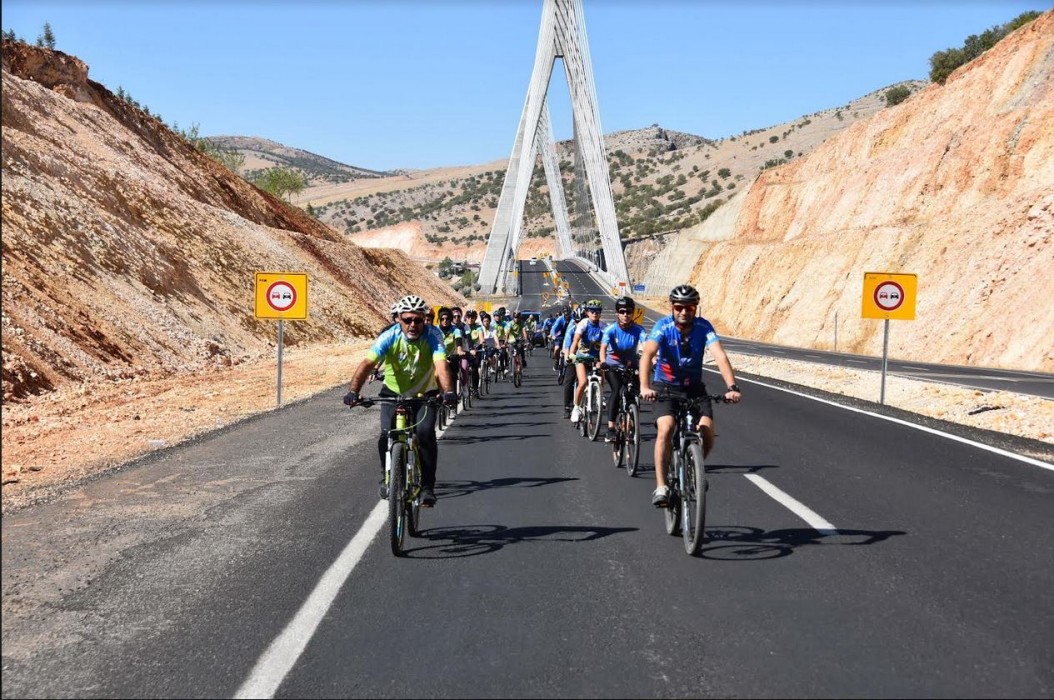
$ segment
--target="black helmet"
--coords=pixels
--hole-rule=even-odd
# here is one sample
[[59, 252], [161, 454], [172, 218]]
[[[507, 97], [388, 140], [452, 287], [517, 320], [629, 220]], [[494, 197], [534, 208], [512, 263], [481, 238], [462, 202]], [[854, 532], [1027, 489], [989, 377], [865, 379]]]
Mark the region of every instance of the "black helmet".
[[623, 296], [616, 300], [615, 305], [616, 311], [627, 310], [635, 310], [635, 303], [633, 299], [627, 296]]
[[672, 290], [669, 295], [670, 302], [675, 303], [679, 303], [698, 304], [700, 300], [700, 294], [695, 288], [689, 285], [679, 285]]
[[495, 315], [506, 315], [506, 308], [504, 307], [500, 307], [495, 311]]

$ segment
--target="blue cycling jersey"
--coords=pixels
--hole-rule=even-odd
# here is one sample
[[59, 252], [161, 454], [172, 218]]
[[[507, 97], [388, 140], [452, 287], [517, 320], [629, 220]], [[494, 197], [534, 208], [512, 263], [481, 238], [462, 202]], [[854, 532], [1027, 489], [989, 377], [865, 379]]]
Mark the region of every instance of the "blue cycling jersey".
[[570, 351], [575, 333], [576, 328], [574, 324], [569, 324], [564, 332], [562, 347], [565, 351]]
[[576, 356], [581, 358], [590, 357], [594, 359], [599, 359], [599, 349], [606, 325], [599, 321], [595, 323], [587, 319], [583, 319], [574, 328], [574, 332], [580, 335]]
[[623, 329], [617, 323], [609, 326], [605, 329], [600, 344], [607, 346], [606, 364], [617, 367], [637, 368], [638, 364], [638, 353], [641, 340], [646, 334], [645, 328], [638, 324], [632, 324], [629, 329]]
[[551, 329], [551, 338], [560, 338], [567, 328], [569, 324], [568, 319], [561, 315], [554, 322]]
[[654, 382], [690, 387], [701, 386], [703, 382], [702, 375], [703, 359], [705, 348], [719, 340], [714, 327], [707, 319], [699, 317], [695, 318], [688, 335], [683, 338], [671, 315], [659, 320], [647, 337], [647, 341], [654, 341], [658, 343], [658, 349], [653, 377]]

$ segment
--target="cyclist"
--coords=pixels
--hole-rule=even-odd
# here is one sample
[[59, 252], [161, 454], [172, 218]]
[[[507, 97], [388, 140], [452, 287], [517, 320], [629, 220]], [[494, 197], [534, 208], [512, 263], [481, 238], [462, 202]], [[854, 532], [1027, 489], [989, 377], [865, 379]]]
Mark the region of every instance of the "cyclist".
[[561, 310], [561, 315], [555, 319], [551, 327], [550, 336], [552, 340], [552, 358], [554, 361], [554, 370], [557, 370], [557, 362], [559, 355], [562, 351], [562, 342], [568, 326], [572, 319], [572, 310], [570, 306], [564, 306]]
[[[733, 369], [712, 324], [704, 317], [695, 317], [701, 294], [690, 285], [679, 285], [670, 292], [671, 315], [659, 320], [648, 335], [644, 344], [640, 364], [644, 368], [651, 367], [651, 362], [655, 360], [654, 373], [641, 372], [641, 397], [648, 401], [656, 401], [657, 395], [656, 388], [675, 387], [685, 390], [689, 397], [701, 399], [701, 415], [697, 429], [702, 431], [704, 457], [709, 454], [714, 444], [713, 411], [702, 376], [704, 351], [709, 350], [727, 387], [724, 398], [734, 404], [741, 399], [741, 392], [735, 381]], [[671, 441], [675, 425], [676, 405], [671, 399], [656, 403], [657, 429], [654, 454], [657, 487], [652, 496], [651, 503], [657, 507], [667, 507], [669, 490], [664, 481], [671, 452]]]
[[[638, 366], [638, 356], [642, 338], [647, 336], [644, 327], [634, 322], [635, 303], [632, 298], [625, 296], [618, 299], [615, 304], [617, 323], [609, 325], [605, 328], [601, 341], [599, 358], [602, 365], [623, 369], [630, 368], [635, 370]], [[605, 442], [610, 443], [615, 439], [615, 419], [617, 415], [619, 399], [623, 383], [623, 376], [618, 372], [605, 372], [611, 391], [611, 397], [608, 404], [608, 427]]]
[[465, 334], [466, 346], [469, 350], [466, 357], [471, 379], [470, 391], [473, 398], [479, 398], [478, 388], [479, 384], [479, 370], [483, 353], [484, 328], [477, 321], [477, 311], [470, 309], [465, 312]]
[[522, 369], [527, 367], [526, 354], [524, 351], [523, 341], [526, 336], [526, 327], [524, 321], [523, 313], [516, 312], [512, 320], [507, 323], [507, 340], [513, 352], [518, 352], [520, 356]]
[[505, 307], [499, 307], [494, 313], [493, 320], [493, 324], [495, 336], [498, 343], [498, 358], [499, 364], [498, 369], [506, 375], [509, 373], [509, 350], [508, 346], [509, 338], [509, 321], [506, 315], [507, 312]]
[[480, 317], [482, 328], [482, 337], [483, 353], [482, 357], [484, 368], [486, 370], [486, 364], [490, 362], [490, 358], [494, 357], [498, 352], [501, 346], [501, 342], [497, 327], [493, 324], [491, 315], [486, 312], [481, 312]]
[[[563, 338], [556, 344], [557, 352], [563, 354], [566, 364], [573, 366], [573, 358], [570, 354], [570, 349], [574, 339], [577, 323], [582, 320], [584, 309], [579, 308], [574, 310], [564, 332]], [[574, 376], [567, 376], [564, 382], [564, 418], [570, 418], [572, 414], [572, 407], [574, 403], [574, 397], [576, 382]]]
[[[370, 374], [368, 378], [369, 383], [376, 381], [383, 381], [385, 373], [384, 371], [385, 367], [384, 362], [380, 361]], [[397, 302], [390, 307], [390, 315], [391, 323], [382, 330], [382, 333], [390, 329], [399, 325], [397, 318], [398, 313], [396, 310]]]
[[575, 333], [569, 353], [569, 357], [573, 357], [576, 369], [576, 374], [578, 383], [574, 395], [574, 407], [571, 414], [571, 422], [577, 423], [581, 415], [581, 401], [586, 385], [589, 371], [599, 359], [599, 351], [605, 325], [600, 319], [603, 308], [601, 302], [596, 299], [591, 299], [585, 303], [586, 317], [575, 326]]
[[460, 365], [465, 353], [462, 331], [453, 325], [453, 311], [447, 307], [441, 307], [438, 311], [439, 326], [438, 327], [443, 339], [444, 347], [451, 374], [451, 382], [456, 387], [456, 378], [460, 370]]
[[[443, 401], [455, 407], [457, 399], [448, 370], [442, 337], [438, 330], [429, 330], [425, 323], [428, 306], [418, 295], [407, 295], [395, 304], [399, 326], [388, 329], [380, 334], [353, 375], [344, 403], [351, 407], [359, 403], [359, 392], [369, 373], [383, 359], [388, 365], [384, 385], [378, 394], [383, 397], [406, 396], [422, 397], [435, 395], [434, 382], [437, 378], [443, 393]], [[422, 479], [421, 506], [432, 507], [436, 501], [434, 489], [437, 466], [438, 445], [435, 427], [436, 413], [423, 403], [417, 411], [415, 432], [420, 446]], [[384, 403], [381, 407], [381, 433], [377, 442], [382, 474], [381, 498], [388, 498], [383, 484], [383, 474], [388, 438], [385, 431], [392, 428], [395, 410], [394, 404]]]

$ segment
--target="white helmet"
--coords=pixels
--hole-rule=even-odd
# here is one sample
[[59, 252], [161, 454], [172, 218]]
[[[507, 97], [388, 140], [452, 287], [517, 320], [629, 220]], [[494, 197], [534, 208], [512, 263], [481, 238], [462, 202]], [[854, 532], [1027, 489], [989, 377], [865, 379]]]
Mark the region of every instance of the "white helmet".
[[392, 308], [395, 313], [402, 313], [407, 312], [425, 314], [429, 308], [428, 304], [420, 297], [415, 295], [408, 295], [398, 300]]

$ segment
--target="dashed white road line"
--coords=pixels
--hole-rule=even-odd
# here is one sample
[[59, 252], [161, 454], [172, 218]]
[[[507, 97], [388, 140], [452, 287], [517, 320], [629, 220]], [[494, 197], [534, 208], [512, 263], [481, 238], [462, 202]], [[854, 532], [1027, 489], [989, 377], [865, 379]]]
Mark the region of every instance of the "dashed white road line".
[[815, 530], [824, 535], [838, 534], [837, 528], [812, 510], [759, 475], [747, 474], [745, 477], [756, 485], [765, 493], [786, 507]]

